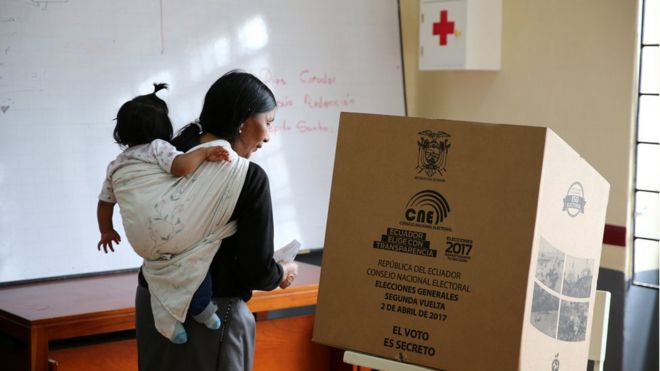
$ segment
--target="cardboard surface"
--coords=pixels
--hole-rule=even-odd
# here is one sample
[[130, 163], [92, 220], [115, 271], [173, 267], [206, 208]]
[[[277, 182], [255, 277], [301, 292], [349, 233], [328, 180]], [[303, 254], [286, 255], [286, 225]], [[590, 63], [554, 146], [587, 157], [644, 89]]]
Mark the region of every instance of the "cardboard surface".
[[588, 340], [609, 187], [608, 183], [554, 133], [547, 128], [341, 113], [314, 336], [316, 342], [438, 369], [455, 370], [520, 370], [551, 369], [559, 364], [562, 369], [586, 369]]

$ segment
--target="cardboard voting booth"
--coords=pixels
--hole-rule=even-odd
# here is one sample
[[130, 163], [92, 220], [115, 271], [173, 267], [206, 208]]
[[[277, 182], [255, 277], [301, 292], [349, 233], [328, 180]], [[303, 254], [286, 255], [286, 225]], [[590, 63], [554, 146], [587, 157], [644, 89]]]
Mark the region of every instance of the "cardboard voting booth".
[[346, 113], [341, 113], [313, 340], [325, 344], [441, 370], [585, 370], [609, 189], [609, 184], [584, 159], [548, 128]]

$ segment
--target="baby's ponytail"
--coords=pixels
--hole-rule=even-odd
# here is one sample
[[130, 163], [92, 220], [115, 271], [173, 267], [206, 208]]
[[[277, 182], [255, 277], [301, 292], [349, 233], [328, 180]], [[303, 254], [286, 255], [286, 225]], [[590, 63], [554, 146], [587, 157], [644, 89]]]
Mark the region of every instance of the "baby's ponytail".
[[155, 94], [159, 91], [164, 89], [168, 89], [168, 84], [166, 83], [153, 83], [154, 88], [154, 92], [151, 94]]

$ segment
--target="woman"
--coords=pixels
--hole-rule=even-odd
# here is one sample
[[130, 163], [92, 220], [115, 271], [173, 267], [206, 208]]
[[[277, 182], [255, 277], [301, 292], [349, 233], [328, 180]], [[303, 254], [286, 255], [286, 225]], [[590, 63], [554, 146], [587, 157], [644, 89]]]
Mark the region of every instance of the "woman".
[[[286, 288], [291, 284], [297, 273], [297, 265], [292, 262], [277, 263], [273, 259], [273, 225], [270, 192], [267, 176], [261, 167], [250, 162], [246, 175], [230, 220], [237, 222], [237, 232], [222, 241], [220, 249], [214, 258], [210, 269], [213, 285], [213, 291], [222, 323], [221, 331], [211, 331], [194, 321], [186, 321], [185, 326], [188, 336], [188, 342], [181, 345], [174, 344], [158, 334], [154, 326], [148, 286], [141, 273], [136, 294], [136, 329], [139, 369], [143, 371], [162, 370], [252, 370], [255, 341], [255, 319], [245, 303], [252, 297], [252, 290], [271, 290], [277, 287]], [[207, 93], [198, 123], [191, 124], [183, 128], [172, 142], [180, 151], [187, 151], [199, 145], [217, 144], [225, 140], [240, 157], [247, 159], [268, 141], [268, 127], [274, 119], [276, 104], [274, 96], [268, 87], [251, 74], [231, 70], [212, 85]]]

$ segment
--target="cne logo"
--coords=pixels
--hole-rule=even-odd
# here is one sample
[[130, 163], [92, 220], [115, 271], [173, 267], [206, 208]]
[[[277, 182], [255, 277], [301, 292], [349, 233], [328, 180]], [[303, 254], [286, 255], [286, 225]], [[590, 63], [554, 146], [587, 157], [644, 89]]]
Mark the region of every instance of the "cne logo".
[[436, 225], [445, 219], [450, 211], [450, 207], [446, 199], [438, 192], [431, 190], [423, 190], [411, 197], [406, 206], [405, 215], [405, 219], [410, 222], [414, 222], [431, 225]]
[[446, 172], [446, 168], [448, 151], [451, 145], [449, 142], [450, 135], [442, 131], [436, 131], [426, 130], [419, 133], [420, 137], [418, 141], [418, 159], [416, 168], [418, 173], [425, 172], [427, 176], [432, 177], [436, 174], [441, 175]]
[[586, 202], [584, 195], [584, 191], [582, 186], [580, 182], [573, 182], [569, 188], [566, 195], [563, 200], [564, 205], [562, 211], [566, 211], [569, 216], [574, 217], [581, 213], [584, 214], [584, 209]]

